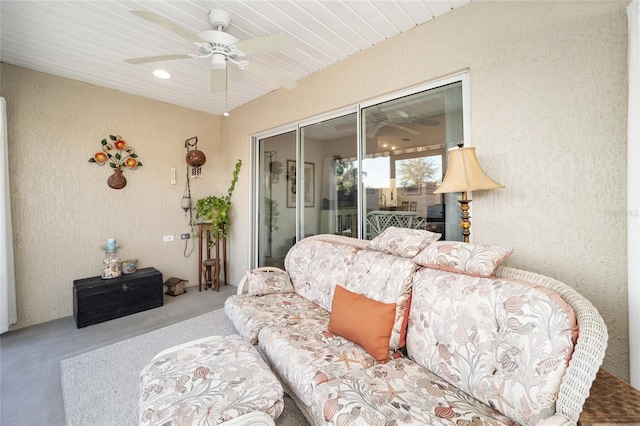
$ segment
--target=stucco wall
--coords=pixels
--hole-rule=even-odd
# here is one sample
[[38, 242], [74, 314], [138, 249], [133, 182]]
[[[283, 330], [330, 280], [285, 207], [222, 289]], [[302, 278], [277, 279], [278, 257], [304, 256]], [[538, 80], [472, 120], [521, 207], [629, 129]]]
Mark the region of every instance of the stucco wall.
[[[487, 173], [506, 186], [504, 190], [473, 194], [472, 234], [475, 241], [510, 246], [516, 250], [508, 264], [552, 276], [577, 288], [601, 311], [611, 333], [605, 367], [622, 378], [629, 378], [626, 265], [626, 56], [627, 42], [626, 1], [552, 2], [495, 2], [478, 0], [334, 65], [301, 81], [295, 91], [279, 90], [233, 111], [230, 117], [222, 118], [8, 65], [1, 65], [0, 95], [7, 98], [12, 207], [14, 229], [19, 322], [13, 329], [72, 314], [72, 280], [99, 274], [103, 253], [97, 248], [114, 235], [122, 245], [121, 258], [138, 257], [143, 266], [157, 266], [166, 277], [179, 276], [197, 284], [197, 251], [185, 260], [182, 242], [162, 243], [162, 235], [188, 232], [187, 219], [179, 206], [184, 187], [184, 140], [197, 134], [208, 159], [202, 179], [192, 182], [193, 198], [226, 192], [236, 158], [245, 161], [233, 200], [230, 242], [231, 282], [238, 282], [250, 264], [250, 135], [467, 69], [470, 73], [472, 142]], [[118, 192], [106, 186], [109, 169], [86, 162], [110, 133], [118, 133], [135, 147], [144, 166], [134, 171], [125, 171], [128, 185]], [[173, 187], [168, 180], [171, 166], [178, 170], [178, 183]]]
[[[115, 237], [121, 246], [119, 259], [138, 258], [140, 267], [155, 266], [166, 279], [173, 276], [188, 279], [190, 285], [197, 285], [197, 248], [189, 258], [183, 257], [184, 245], [178, 234], [189, 232], [188, 218], [180, 207], [186, 176], [184, 140], [193, 136], [199, 136], [198, 148], [208, 155], [201, 179], [192, 182], [193, 198], [226, 191], [230, 179], [217, 183], [215, 172], [219, 163], [219, 117], [142, 98], [107, 89], [2, 63], [0, 94], [7, 99], [10, 180], [14, 234], [18, 322], [10, 329], [16, 329], [54, 319], [72, 315], [72, 284], [75, 279], [100, 275], [104, 253], [100, 249], [108, 237]], [[134, 147], [143, 166], [135, 170], [124, 170], [127, 186], [116, 191], [107, 186], [107, 179], [112, 172], [108, 164], [102, 167], [87, 162], [101, 147], [100, 141], [111, 134], [120, 135]], [[169, 170], [176, 167], [177, 185], [171, 185]], [[174, 243], [163, 243], [163, 235], [175, 235]]]
[[[472, 144], [476, 146], [479, 159], [488, 174], [507, 187], [503, 190], [473, 194], [472, 235], [476, 242], [504, 245], [516, 249], [509, 265], [555, 277], [576, 288], [599, 309], [609, 327], [610, 339], [604, 367], [622, 378], [628, 378], [629, 361], [628, 354], [626, 235], [626, 119], [627, 86], [626, 63], [627, 40], [626, 1], [508, 2], [476, 1], [303, 79], [294, 91], [279, 90], [235, 110], [221, 124], [226, 173], [230, 173], [233, 158], [249, 160], [250, 135], [464, 70], [470, 71]], [[250, 227], [236, 225], [232, 230], [233, 281], [238, 281], [249, 264]], [[245, 169], [239, 183], [236, 205], [250, 205], [249, 167]], [[233, 214], [235, 223], [250, 223], [249, 208], [235, 208]]]

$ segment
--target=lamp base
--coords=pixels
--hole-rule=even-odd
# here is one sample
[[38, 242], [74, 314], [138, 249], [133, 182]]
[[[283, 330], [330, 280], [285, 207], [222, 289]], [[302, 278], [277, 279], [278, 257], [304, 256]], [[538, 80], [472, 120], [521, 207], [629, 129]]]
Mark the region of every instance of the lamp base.
[[462, 193], [462, 197], [459, 201], [461, 210], [462, 211], [461, 218], [462, 219], [460, 225], [462, 229], [462, 233], [465, 243], [469, 243], [470, 231], [471, 223], [469, 219], [470, 218], [469, 211], [469, 203], [473, 200], [468, 200], [467, 195], [466, 191]]

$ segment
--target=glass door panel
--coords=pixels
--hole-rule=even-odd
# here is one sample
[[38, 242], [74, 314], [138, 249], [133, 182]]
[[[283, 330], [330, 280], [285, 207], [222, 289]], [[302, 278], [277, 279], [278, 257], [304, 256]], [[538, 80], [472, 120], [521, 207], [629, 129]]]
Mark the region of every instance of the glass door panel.
[[359, 224], [357, 216], [358, 206], [357, 134], [357, 115], [353, 113], [306, 126], [300, 128], [302, 160], [304, 164], [302, 196], [304, 200], [303, 227], [305, 236], [325, 233], [357, 237]]
[[437, 186], [441, 184], [446, 166], [447, 149], [456, 145], [463, 135], [462, 106], [462, 84], [458, 82], [371, 106], [362, 110], [365, 154], [362, 160], [364, 174], [366, 223], [365, 238], [372, 239], [389, 226], [411, 227], [443, 233], [442, 239], [462, 240], [458, 219], [459, 215], [447, 214], [457, 211], [458, 207], [454, 198], [433, 194]]
[[296, 231], [296, 220], [295, 209], [288, 208], [288, 195], [291, 190], [291, 184], [287, 171], [287, 164], [293, 161], [295, 164], [296, 152], [296, 131], [286, 133], [259, 140], [259, 193], [258, 200], [259, 216], [258, 239], [258, 266], [276, 266], [284, 269], [284, 257], [295, 241]]
[[399, 210], [414, 212], [426, 219], [425, 229], [445, 235], [444, 210], [441, 195], [433, 193], [443, 175], [442, 169], [443, 153], [432, 155], [426, 152], [424, 156], [409, 156], [404, 159], [396, 159], [395, 164], [398, 205], [400, 206]]

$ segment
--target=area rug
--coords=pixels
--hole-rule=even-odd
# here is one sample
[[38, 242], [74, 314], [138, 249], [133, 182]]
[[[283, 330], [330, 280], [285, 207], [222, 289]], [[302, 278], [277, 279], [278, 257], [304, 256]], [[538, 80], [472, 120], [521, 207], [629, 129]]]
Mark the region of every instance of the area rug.
[[[60, 361], [64, 403], [67, 425], [72, 426], [125, 426], [138, 424], [139, 373], [155, 354], [169, 347], [207, 336], [238, 334], [224, 313], [223, 308], [203, 315], [70, 358]], [[275, 423], [282, 426], [296, 426], [309, 424], [290, 398], [285, 397], [285, 410]]]

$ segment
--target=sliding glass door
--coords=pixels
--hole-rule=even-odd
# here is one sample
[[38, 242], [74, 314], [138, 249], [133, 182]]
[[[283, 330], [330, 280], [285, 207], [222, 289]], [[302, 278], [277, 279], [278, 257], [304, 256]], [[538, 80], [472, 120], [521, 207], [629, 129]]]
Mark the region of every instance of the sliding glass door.
[[446, 172], [448, 150], [462, 143], [468, 133], [465, 117], [468, 107], [464, 93], [467, 79], [464, 75], [400, 94], [355, 106], [350, 109], [289, 126], [273, 133], [256, 138], [255, 214], [255, 240], [256, 266], [283, 266], [284, 258], [289, 249], [298, 239], [317, 234], [330, 234], [372, 239], [390, 226], [426, 229], [443, 234], [443, 240], [463, 240], [459, 223], [460, 211], [456, 198], [459, 194], [433, 194]]
[[355, 112], [305, 125], [290, 131], [258, 140], [259, 151], [258, 192], [257, 200], [259, 225], [257, 229], [258, 265], [283, 267], [284, 258], [289, 248], [296, 242], [297, 238], [324, 233], [357, 237], [359, 225], [357, 212], [358, 204], [358, 173], [352, 162], [357, 156], [357, 121]]
[[357, 123], [356, 114], [352, 113], [300, 127], [302, 160], [304, 169], [304, 198], [303, 227], [305, 236], [324, 233], [357, 237], [359, 224], [357, 215], [358, 201], [358, 178], [357, 167], [352, 166], [357, 157]]

